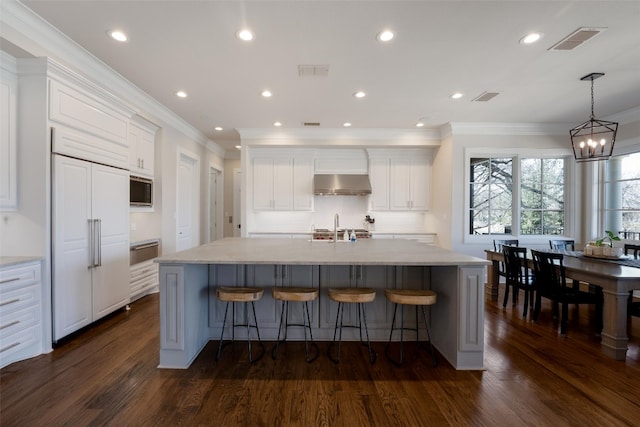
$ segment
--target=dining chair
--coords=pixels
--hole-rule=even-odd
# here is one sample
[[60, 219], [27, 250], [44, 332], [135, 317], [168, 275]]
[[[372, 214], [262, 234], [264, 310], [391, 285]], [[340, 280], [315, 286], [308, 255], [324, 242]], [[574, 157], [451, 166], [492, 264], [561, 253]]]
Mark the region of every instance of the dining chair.
[[534, 300], [535, 282], [534, 277], [529, 268], [527, 257], [527, 249], [523, 247], [509, 246], [503, 246], [503, 252], [505, 261], [506, 283], [504, 299], [502, 308], [506, 307], [509, 294], [509, 288], [511, 287], [513, 291], [512, 297], [513, 305], [516, 306], [518, 295], [521, 288], [525, 294], [523, 317], [527, 316], [529, 304], [533, 307]]
[[[636, 317], [640, 317], [640, 301], [634, 301], [634, 293], [635, 292], [631, 291], [629, 296], [628, 307], [628, 314]], [[632, 244], [624, 244], [624, 255], [633, 255], [634, 259], [640, 259], [640, 245]]]
[[556, 239], [558, 240], [551, 239], [550, 241], [549, 239], [550, 248], [554, 250], [566, 250], [575, 251], [575, 241], [573, 240], [561, 239]]
[[[516, 239], [494, 239], [493, 242], [494, 252], [502, 252], [504, 246], [518, 246], [520, 242]], [[498, 276], [506, 277], [505, 267], [504, 262], [500, 262], [499, 265]]]
[[568, 304], [595, 304], [596, 331], [597, 335], [602, 331], [603, 317], [603, 295], [601, 287], [596, 287], [596, 292], [586, 292], [567, 284], [564, 262], [564, 255], [559, 253], [553, 253], [531, 250], [536, 280], [536, 298], [533, 317], [534, 322], [538, 319], [541, 307], [541, 301], [543, 297], [552, 301], [554, 305], [554, 318], [558, 315], [557, 305], [561, 305], [562, 309], [560, 320], [560, 335], [566, 335], [568, 320]]

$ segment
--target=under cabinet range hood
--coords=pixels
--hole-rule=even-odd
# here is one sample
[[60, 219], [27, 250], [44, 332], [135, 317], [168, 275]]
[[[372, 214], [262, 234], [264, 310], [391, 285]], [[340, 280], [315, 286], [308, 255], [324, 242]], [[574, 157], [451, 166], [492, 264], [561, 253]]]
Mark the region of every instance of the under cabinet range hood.
[[314, 195], [355, 195], [359, 196], [371, 194], [372, 189], [368, 175], [364, 174], [316, 174], [314, 177]]

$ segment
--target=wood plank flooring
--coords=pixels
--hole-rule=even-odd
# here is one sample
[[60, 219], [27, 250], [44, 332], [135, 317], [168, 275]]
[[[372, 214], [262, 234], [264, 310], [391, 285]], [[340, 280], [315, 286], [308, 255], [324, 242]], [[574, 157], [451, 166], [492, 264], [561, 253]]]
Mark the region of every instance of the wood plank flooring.
[[[517, 425], [590, 426], [636, 426], [640, 424], [640, 318], [633, 318], [629, 324], [632, 338], [626, 361], [614, 361], [601, 354], [598, 338], [593, 335], [592, 308], [570, 309], [571, 318], [567, 337], [558, 336], [549, 306], [545, 306], [537, 323], [522, 319], [522, 306], [504, 308], [487, 300], [485, 327], [485, 371], [455, 371], [442, 357], [437, 368], [432, 367], [428, 352], [422, 351], [419, 359], [408, 357], [403, 368], [397, 368], [385, 359], [383, 343], [374, 343], [379, 359], [373, 366], [369, 363], [366, 347], [353, 343], [344, 344], [341, 364], [335, 365], [323, 354], [312, 364], [304, 363], [304, 349], [302, 343], [288, 343], [280, 349], [278, 361], [271, 360], [268, 343], [266, 357], [251, 366], [246, 362], [246, 346], [240, 343], [225, 348], [221, 362], [215, 362], [216, 342], [210, 342], [188, 370], [158, 370], [158, 294], [133, 302], [130, 311], [121, 311], [63, 343], [51, 353], [5, 367], [0, 372], [0, 423], [1, 427], [18, 426], [307, 426], [478, 426]], [[327, 343], [320, 343], [321, 350], [325, 351]]]

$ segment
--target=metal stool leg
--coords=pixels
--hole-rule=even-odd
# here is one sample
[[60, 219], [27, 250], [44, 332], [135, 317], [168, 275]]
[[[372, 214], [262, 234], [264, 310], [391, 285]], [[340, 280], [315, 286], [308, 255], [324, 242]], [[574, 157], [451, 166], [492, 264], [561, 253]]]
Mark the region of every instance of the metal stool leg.
[[[377, 357], [375, 353], [374, 353], [372, 349], [371, 344], [369, 337], [367, 324], [366, 319], [366, 314], [364, 305], [362, 303], [358, 303], [359, 324], [360, 322], [360, 309], [362, 312], [362, 317], [364, 321], [364, 325], [367, 342], [368, 351], [369, 353], [370, 363], [375, 363]], [[360, 323], [360, 338], [362, 342], [362, 329]]]
[[226, 303], [226, 304], [224, 317], [223, 322], [219, 344], [217, 353], [216, 358], [216, 360], [219, 360], [221, 356], [221, 352], [223, 344], [223, 339], [227, 316], [229, 304], [229, 302]]
[[249, 317], [247, 312], [247, 327], [248, 341], [249, 359], [250, 363], [256, 362], [261, 359], [264, 355], [265, 351], [265, 347], [261, 340], [257, 318], [255, 310], [255, 305], [253, 301], [251, 303], [254, 320], [254, 324], [253, 327], [255, 327], [258, 340], [258, 344], [260, 347], [260, 352], [254, 360], [252, 357], [250, 333]]
[[283, 322], [285, 314], [285, 311], [287, 311], [288, 305], [288, 301], [283, 301], [282, 306], [281, 316], [279, 326], [277, 339], [276, 344], [272, 350], [272, 357], [274, 360], [277, 359], [277, 351], [279, 347], [280, 343], [284, 341], [286, 338], [286, 323], [285, 326], [285, 330], [284, 337], [281, 341], [280, 338]]
[[[305, 301], [304, 309], [306, 312], [307, 326], [308, 324], [309, 334], [311, 345], [315, 350], [315, 355], [311, 358], [309, 358], [308, 348], [306, 348], [307, 352], [307, 357], [306, 359], [307, 363], [311, 363], [318, 357], [320, 352], [317, 343], [313, 339], [309, 310], [307, 301]], [[306, 338], [306, 326], [305, 328], [305, 340]], [[304, 317], [304, 312], [303, 315]]]
[[332, 354], [332, 351], [335, 344], [338, 328], [340, 322], [340, 342], [341, 344], [342, 328], [342, 323], [340, 319], [341, 310], [343, 309], [342, 303], [338, 302], [337, 314], [336, 315], [336, 320], [334, 328], [334, 332], [333, 339], [329, 346], [327, 350], [328, 357], [335, 363], [339, 363], [340, 357], [341, 346], [339, 346], [338, 357], [334, 358]]
[[426, 313], [425, 306], [422, 306], [422, 311], [425, 328], [429, 342], [429, 346], [430, 352], [432, 359], [433, 367], [437, 367], [438, 361], [434, 351], [430, 334], [428, 323], [426, 317]]

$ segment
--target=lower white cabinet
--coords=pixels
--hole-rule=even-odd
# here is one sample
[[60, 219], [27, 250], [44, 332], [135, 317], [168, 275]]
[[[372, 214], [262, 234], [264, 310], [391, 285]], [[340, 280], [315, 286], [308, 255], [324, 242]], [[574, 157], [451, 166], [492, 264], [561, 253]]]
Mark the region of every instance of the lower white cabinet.
[[133, 301], [151, 293], [157, 292], [159, 287], [159, 282], [158, 265], [151, 260], [145, 261], [130, 266], [131, 281], [130, 279], [131, 295], [130, 300]]
[[19, 264], [0, 267], [0, 368], [6, 366], [11, 363], [41, 354], [43, 349], [42, 339], [41, 262], [37, 260]]

